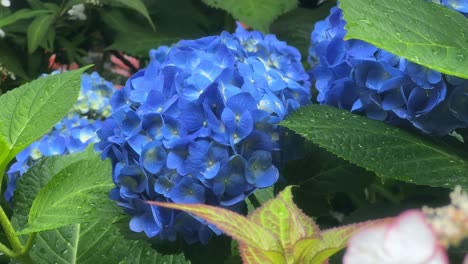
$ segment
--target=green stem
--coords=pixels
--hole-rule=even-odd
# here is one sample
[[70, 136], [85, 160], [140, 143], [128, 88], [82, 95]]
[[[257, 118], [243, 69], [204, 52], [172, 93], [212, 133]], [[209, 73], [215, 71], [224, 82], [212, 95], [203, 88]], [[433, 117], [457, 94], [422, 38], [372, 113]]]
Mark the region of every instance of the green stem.
[[31, 233], [29, 236], [25, 246], [23, 249], [22, 254], [27, 254], [33, 245], [36, 237], [37, 235], [38, 234], [34, 232], [35, 233]]
[[15, 258], [17, 255], [17, 254], [5, 245], [1, 243], [0, 244], [0, 252], [1, 252], [7, 256], [7, 257], [11, 258]]
[[16, 252], [20, 253], [24, 251], [22, 244], [17, 236], [15, 231], [2, 207], [0, 205], [0, 224], [5, 232], [6, 236], [12, 247], [14, 252]]
[[371, 187], [382, 196], [388, 200], [389, 201], [396, 205], [398, 205], [400, 202], [398, 198], [394, 196], [394, 195], [383, 187], [381, 186], [376, 184], [372, 184]]

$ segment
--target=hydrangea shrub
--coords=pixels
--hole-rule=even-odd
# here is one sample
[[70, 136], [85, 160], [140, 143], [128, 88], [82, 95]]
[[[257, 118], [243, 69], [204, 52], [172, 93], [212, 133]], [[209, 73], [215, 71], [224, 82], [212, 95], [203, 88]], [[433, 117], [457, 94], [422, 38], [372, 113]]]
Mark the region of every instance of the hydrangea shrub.
[[[466, 108], [468, 83], [465, 79], [447, 75], [421, 66], [360, 40], [343, 40], [346, 33], [342, 11], [337, 7], [333, 7], [326, 19], [316, 23], [314, 30], [311, 34], [311, 46], [309, 50], [309, 62], [313, 67], [311, 73], [315, 81], [315, 87], [318, 91], [318, 102], [354, 112], [364, 113], [370, 118], [387, 122], [392, 124], [403, 125], [411, 124], [424, 132], [439, 135], [445, 135], [458, 128], [467, 127], [468, 123], [468, 108]], [[433, 1], [465, 13], [466, 4], [462, 1]]]
[[302, 66], [299, 51], [270, 35], [265, 35], [255, 31], [249, 32], [239, 27], [235, 33], [224, 32], [219, 35], [193, 40], [183, 40], [171, 47], [162, 47], [150, 53], [151, 61], [148, 67], [133, 75], [122, 89], [115, 93], [111, 100], [113, 113], [98, 132], [101, 141], [97, 146], [102, 152], [102, 158], [111, 158], [113, 165], [113, 179], [116, 185], [110, 196], [131, 216], [130, 229], [136, 232], [143, 232], [148, 236], [174, 240], [179, 233], [189, 243], [200, 241], [205, 243], [216, 229], [185, 213], [149, 205], [144, 201], [156, 201], [180, 203], [201, 203], [239, 210], [242, 201], [257, 189], [271, 186], [279, 179], [279, 173], [276, 164], [278, 153], [280, 132], [277, 125], [288, 113], [309, 102], [310, 96], [308, 76]]

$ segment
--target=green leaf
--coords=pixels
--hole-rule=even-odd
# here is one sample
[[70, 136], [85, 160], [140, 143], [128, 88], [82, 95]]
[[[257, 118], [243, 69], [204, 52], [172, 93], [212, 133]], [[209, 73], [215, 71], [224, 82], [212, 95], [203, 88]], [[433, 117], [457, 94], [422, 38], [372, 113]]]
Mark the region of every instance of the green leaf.
[[124, 10], [120, 9], [104, 10], [106, 9], [99, 9], [99, 14], [104, 23], [114, 30], [120, 33], [147, 32], [148, 36], [154, 34], [149, 28], [139, 24], [137, 22], [130, 18], [125, 14]]
[[115, 3], [119, 4], [117, 6], [121, 5], [134, 10], [136, 11], [145, 17], [153, 29], [154, 30], [155, 30], [155, 26], [152, 20], [144, 3], [140, 0], [134, 0], [130, 1], [126, 0], [115, 0], [109, 2], [113, 5], [116, 5], [113, 3]]
[[29, 26], [27, 31], [28, 47], [28, 51], [31, 55], [39, 46], [39, 44], [43, 42], [46, 37], [49, 30], [56, 16], [52, 15], [44, 15], [46, 16], [41, 16], [37, 17], [33, 20]]
[[21, 9], [8, 16], [1, 18], [0, 19], [0, 28], [2, 28], [9, 25], [14, 23], [17, 21], [24, 19], [28, 19], [42, 14], [46, 14], [52, 12], [49, 10], [37, 10], [25, 9]]
[[31, 258], [37, 263], [41, 264], [58, 263], [68, 264], [81, 263], [93, 264], [94, 263], [117, 263], [126, 257], [131, 247], [131, 243], [125, 239], [118, 229], [112, 222], [116, 219], [109, 218], [85, 223], [72, 225], [38, 233], [30, 253]]
[[197, 216], [213, 224], [218, 228], [241, 243], [245, 244], [255, 249], [267, 252], [282, 252], [281, 246], [278, 240], [269, 232], [264, 228], [243, 216], [229, 210], [212, 206], [200, 204], [179, 204], [150, 201], [149, 204], [188, 212]]
[[307, 59], [309, 46], [310, 46], [310, 35], [316, 22], [327, 17], [330, 8], [337, 4], [330, 1], [327, 1], [318, 8], [297, 8], [292, 11], [285, 14], [277, 19], [270, 27], [272, 33], [276, 35], [281, 40], [285, 41], [290, 45], [296, 48], [300, 51], [303, 60]]
[[466, 175], [468, 171], [468, 164], [465, 160], [448, 149], [422, 137], [392, 126], [328, 106], [318, 105], [311, 105], [300, 109], [294, 113], [281, 124], [336, 155], [368, 170], [375, 172], [377, 176], [432, 186], [449, 187], [460, 185], [464, 188], [468, 188], [468, 179]]
[[345, 39], [361, 39], [383, 49], [414, 62], [444, 73], [468, 79], [468, 44], [466, 40], [468, 36], [468, 21], [465, 16], [454, 10], [427, 1], [415, 0], [399, 0], [385, 1], [363, 0], [344, 0], [339, 2], [344, 14], [344, 18], [347, 22], [346, 28], [348, 32]]
[[[63, 227], [53, 230], [45, 231], [38, 233], [30, 254], [35, 263], [45, 264], [52, 263], [124, 263], [132, 264], [147, 263], [158, 263], [177, 264], [187, 263], [182, 255], [163, 255], [154, 250], [145, 241], [133, 241], [125, 239], [115, 221], [119, 218], [118, 214], [110, 214], [98, 220]], [[15, 193], [12, 222], [16, 230], [27, 226], [29, 210], [35, 198], [43, 187], [47, 186], [48, 182], [57, 174], [69, 166], [86, 160], [95, 155], [92, 147], [88, 147], [84, 152], [61, 157], [52, 157], [42, 160], [36, 165], [30, 168], [18, 181]], [[99, 202], [114, 204], [108, 198]]]
[[147, 32], [129, 32], [127, 33], [119, 33], [116, 37], [114, 43], [106, 48], [106, 50], [117, 50], [122, 51], [130, 55], [140, 57], [149, 57], [148, 53], [150, 49], [155, 49], [162, 45], [169, 45], [178, 41], [178, 38], [158, 36], [153, 33]]
[[263, 205], [248, 216], [248, 219], [270, 231], [281, 243], [286, 255], [286, 259], [292, 259], [291, 255], [294, 244], [301, 239], [315, 237], [319, 236], [320, 232], [314, 221], [304, 214], [300, 209], [296, 207], [293, 201], [293, 197], [291, 191], [291, 185], [277, 195], [275, 199], [270, 200]]
[[250, 198], [246, 200], [247, 208], [249, 213], [254, 211], [256, 208], [261, 206], [261, 205], [274, 198], [274, 186], [270, 187], [256, 190], [253, 194], [248, 197]]
[[232, 15], [235, 19], [247, 24], [255, 29], [268, 33], [270, 24], [279, 16], [292, 10], [297, 7], [298, 1], [296, 0], [221, 0], [203, 0], [203, 2], [212, 7], [223, 9]]
[[0, 131], [0, 136], [7, 144], [8, 148], [2, 148], [1, 151], [9, 153], [7, 157], [0, 165], [0, 169], [4, 169], [9, 161], [18, 153], [49, 130], [67, 114], [77, 100], [80, 89], [81, 74], [91, 66], [88, 66], [77, 70], [55, 75], [50, 75], [33, 81], [11, 91], [5, 94], [0, 97]]
[[299, 241], [294, 247], [294, 263], [323, 263], [336, 253], [345, 247], [348, 241], [353, 234], [359, 230], [366, 227], [379, 224], [383, 224], [391, 219], [387, 218], [347, 225], [322, 231], [318, 239], [316, 238], [307, 238]]
[[[29, 213], [28, 222], [28, 227], [19, 233], [23, 234], [53, 229], [64, 226], [91, 221], [96, 221], [103, 218], [112, 218], [118, 212], [114, 204], [108, 197], [108, 193], [114, 185], [111, 178], [111, 167], [109, 161], [102, 161], [98, 153], [92, 152], [92, 145], [89, 150], [78, 155], [79, 159], [75, 162], [67, 162], [68, 156], [51, 158], [49, 162], [41, 165], [40, 170], [31, 172], [39, 175], [34, 178], [40, 178], [45, 173], [55, 173], [53, 178], [49, 180], [45, 186], [39, 191], [33, 202]], [[56, 167], [62, 168], [57, 172], [52, 170]]]
[[130, 250], [126, 258], [118, 264], [145, 264], [149, 263], [162, 264], [181, 264], [190, 263], [190, 261], [186, 260], [183, 254], [166, 255], [162, 254], [151, 248], [150, 244], [141, 240], [133, 241], [133, 246]]
[[11, 46], [4, 41], [0, 40], [0, 61], [3, 67], [12, 72], [17, 76], [24, 79], [28, 80], [29, 78], [23, 68], [20, 57], [14, 51]]
[[281, 253], [274, 251], [261, 251], [255, 248], [249, 246], [245, 244], [240, 244], [239, 249], [244, 264], [254, 264], [263, 263], [286, 264], [284, 257]]

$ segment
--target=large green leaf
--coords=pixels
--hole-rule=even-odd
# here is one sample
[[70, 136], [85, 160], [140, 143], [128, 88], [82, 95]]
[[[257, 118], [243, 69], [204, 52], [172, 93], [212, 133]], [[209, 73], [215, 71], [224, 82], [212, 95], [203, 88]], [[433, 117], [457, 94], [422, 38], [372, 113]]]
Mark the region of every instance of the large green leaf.
[[[34, 244], [30, 252], [31, 258], [37, 263], [64, 263], [118, 263], [122, 261], [129, 264], [148, 263], [163, 263], [172, 264], [185, 263], [183, 255], [163, 255], [155, 251], [146, 242], [126, 240], [120, 232], [120, 228], [115, 223], [119, 216], [113, 213], [98, 220], [66, 226], [57, 229], [45, 231], [38, 233]], [[14, 211], [12, 222], [16, 229], [27, 227], [28, 215], [34, 199], [53, 177], [65, 168], [71, 165], [89, 158], [94, 153], [91, 146], [85, 152], [73, 154], [65, 157], [52, 157], [41, 161], [26, 172], [18, 181], [14, 199]], [[114, 203], [107, 199], [104, 203]]]
[[25, 9], [21, 9], [5, 17], [0, 18], [0, 28], [2, 28], [9, 25], [14, 23], [19, 20], [26, 19], [28, 19], [42, 14], [46, 14], [52, 12], [49, 10], [37, 10]]
[[468, 179], [466, 175], [468, 171], [468, 164], [465, 160], [448, 149], [422, 137], [389, 125], [328, 106], [318, 105], [312, 105], [300, 109], [294, 113], [281, 124], [331, 152], [357, 165], [374, 172], [380, 177], [396, 179], [425, 185], [447, 187], [452, 187], [459, 185], [468, 188]]
[[91, 66], [87, 66], [78, 70], [56, 75], [50, 75], [33, 81], [9, 92], [0, 97], [0, 136], [7, 145], [1, 148], [1, 152], [8, 153], [3, 160], [0, 160], [0, 171], [3, 171], [10, 160], [19, 152], [48, 131], [67, 114], [77, 99], [80, 89], [81, 74]]
[[113, 186], [111, 175], [111, 167], [109, 161], [102, 161], [99, 155], [90, 149], [71, 158], [73, 162], [68, 161], [68, 156], [50, 158], [39, 166], [40, 169], [31, 169], [30, 176], [39, 179], [43, 178], [45, 174], [50, 174], [55, 175], [40, 190], [32, 203], [28, 218], [28, 226], [19, 233], [27, 233], [36, 232], [58, 228], [64, 226], [103, 219], [112, 219], [118, 212], [114, 204], [108, 197], [108, 193]]
[[50, 29], [55, 17], [54, 15], [46, 15], [42, 16], [39, 16], [34, 19], [29, 26], [27, 31], [28, 51], [31, 55], [35, 51], [44, 40], [46, 38], [47, 34]]
[[268, 33], [270, 24], [279, 16], [292, 10], [297, 6], [298, 2], [297, 0], [221, 0], [203, 0], [203, 2], [212, 7], [223, 9], [232, 15], [235, 19], [247, 24], [255, 29]]
[[56, 263], [68, 264], [81, 263], [91, 264], [98, 263], [117, 263], [126, 257], [131, 247], [131, 243], [125, 239], [118, 229], [112, 222], [116, 219], [109, 218], [63, 227], [57, 229], [41, 232], [37, 234], [35, 242], [30, 253], [31, 258], [37, 263], [43, 264]]
[[344, 0], [339, 2], [344, 14], [344, 18], [347, 22], [346, 28], [348, 31], [346, 39], [360, 39], [373, 44], [378, 47], [417, 63], [447, 74], [468, 78], [468, 21], [465, 16], [455, 11], [427, 1], [417, 0], [398, 0], [386, 1], [364, 0]]

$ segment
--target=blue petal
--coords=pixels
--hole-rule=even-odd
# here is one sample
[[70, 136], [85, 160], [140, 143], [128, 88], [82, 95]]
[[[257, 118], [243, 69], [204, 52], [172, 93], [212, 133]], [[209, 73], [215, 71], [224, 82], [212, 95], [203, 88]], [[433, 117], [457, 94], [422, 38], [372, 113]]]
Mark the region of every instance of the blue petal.
[[166, 162], [167, 154], [165, 149], [160, 141], [153, 141], [144, 147], [141, 154], [140, 159], [140, 164], [148, 171], [153, 174], [155, 174], [159, 172]]

